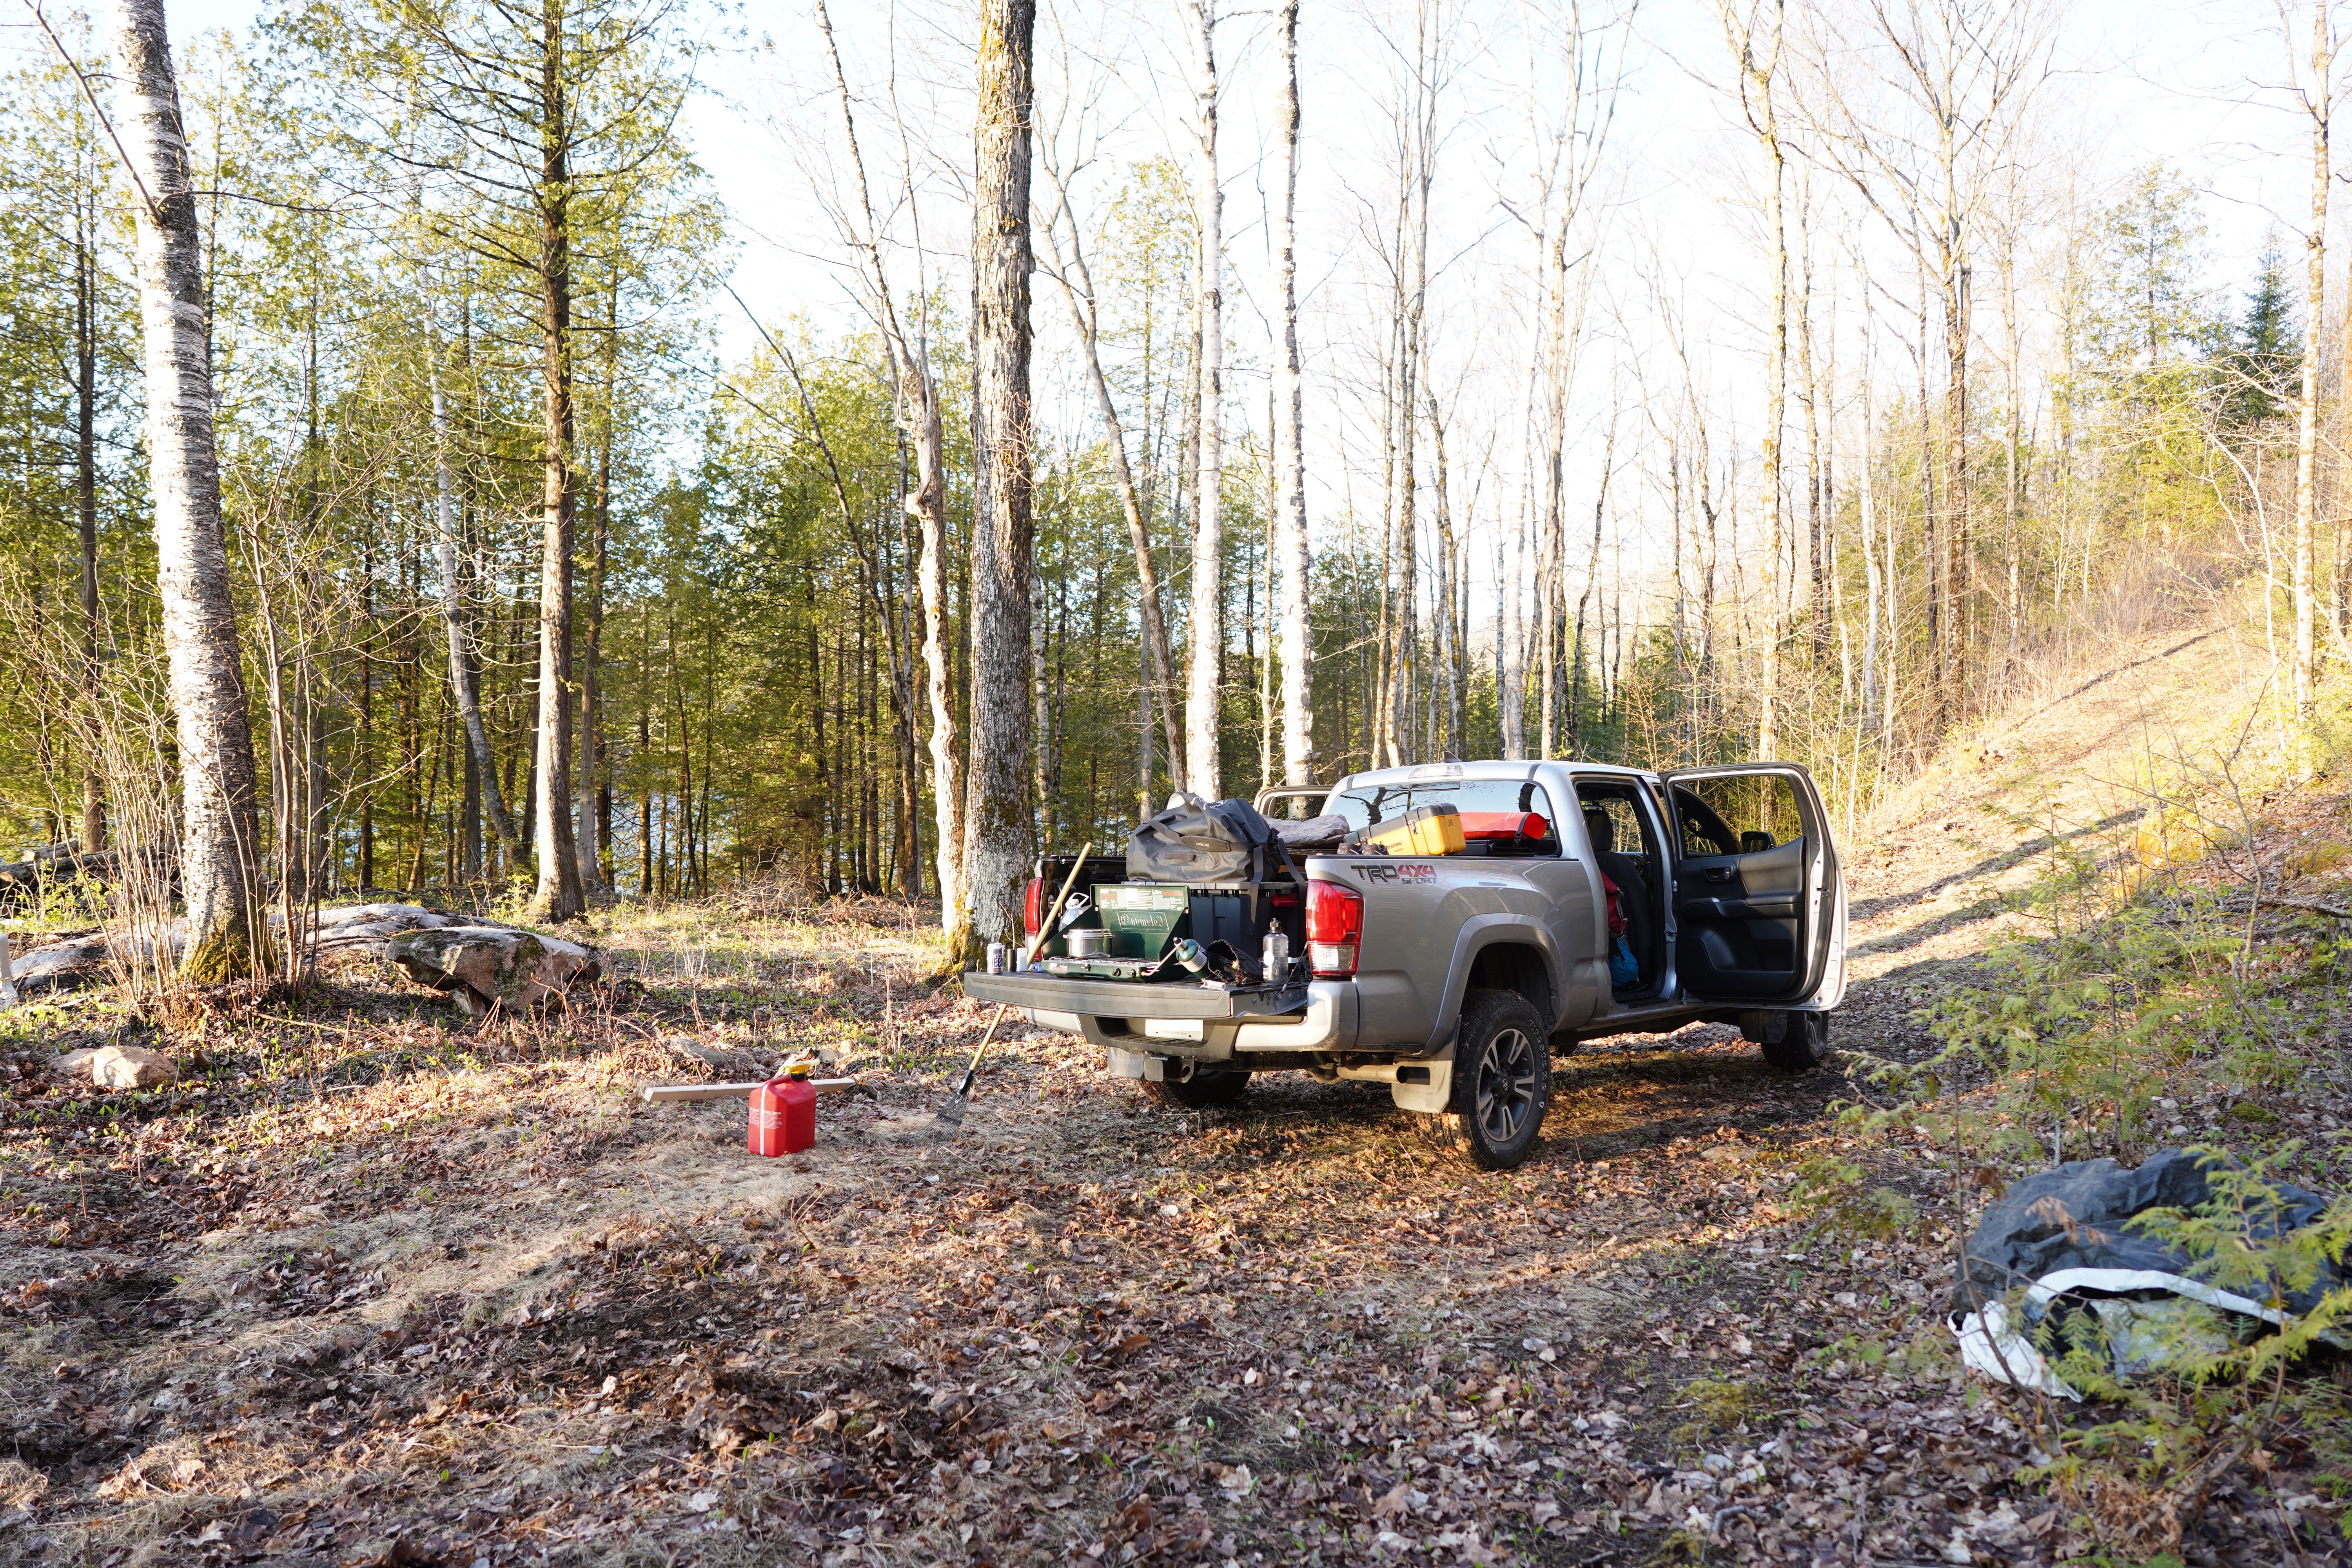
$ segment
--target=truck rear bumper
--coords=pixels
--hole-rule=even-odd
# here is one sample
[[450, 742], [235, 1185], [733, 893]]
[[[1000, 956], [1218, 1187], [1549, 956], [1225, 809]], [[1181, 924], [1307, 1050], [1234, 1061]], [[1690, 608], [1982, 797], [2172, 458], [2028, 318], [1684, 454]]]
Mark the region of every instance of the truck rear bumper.
[[998, 974], [967, 972], [961, 976], [966, 995], [979, 1001], [1003, 1003], [1020, 1008], [1081, 1016], [1197, 1020], [1282, 1016], [1307, 1006], [1309, 986], [1228, 987], [1181, 983], [1140, 983], [1061, 977], [1031, 973]]
[[1234, 988], [1110, 982], [1045, 976], [965, 974], [967, 995], [1019, 1007], [1038, 1026], [1076, 1033], [1108, 1048], [1217, 1059], [1245, 1052], [1327, 1052], [1352, 1048], [1357, 1034], [1357, 994], [1352, 984], [1339, 980], [1270, 988]]

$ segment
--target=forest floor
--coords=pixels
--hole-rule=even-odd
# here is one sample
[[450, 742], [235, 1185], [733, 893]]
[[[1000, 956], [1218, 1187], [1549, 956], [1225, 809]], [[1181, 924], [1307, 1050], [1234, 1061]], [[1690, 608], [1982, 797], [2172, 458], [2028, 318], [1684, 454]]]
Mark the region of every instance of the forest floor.
[[[983, 1076], [962, 1138], [942, 1143], [929, 1125], [986, 1013], [913, 984], [933, 957], [917, 910], [875, 900], [777, 911], [740, 898], [598, 917], [624, 983], [566, 1016], [472, 1025], [376, 963], [345, 960], [302, 1002], [218, 1003], [157, 1024], [94, 992], [0, 1016], [7, 1083], [0, 1171], [0, 1560], [77, 1563], [1526, 1563], [2173, 1562], [2245, 1564], [2345, 1560], [2326, 1440], [2282, 1419], [2190, 1498], [2111, 1477], [2040, 1479], [2067, 1417], [1962, 1375], [1942, 1315], [1957, 1243], [2000, 1173], [1954, 1165], [1936, 1128], [1990, 1086], [1957, 1081], [1920, 1114], [1864, 1128], [1840, 1108], [1894, 1105], [1872, 1069], [1935, 1054], [1927, 1010], [1979, 978], [1989, 948], [2033, 929], [2028, 890], [2059, 847], [2121, 854], [2168, 748], [2197, 760], [2229, 749], [2166, 716], [2242, 714], [2259, 661], [2222, 631], [2151, 638], [1959, 746], [1849, 845], [1855, 973], [1830, 1069], [1785, 1079], [1722, 1026], [1612, 1041], [1559, 1059], [1544, 1145], [1517, 1173], [1478, 1174], [1427, 1146], [1378, 1086], [1262, 1079], [1234, 1111], [1161, 1110], [1072, 1038], [1016, 1030]], [[2319, 1142], [2298, 1179], [2341, 1192], [2347, 1173], [2326, 1138], [2352, 1115], [2338, 1022], [2336, 1047], [2259, 1092], [2181, 1067], [2168, 1133], [2258, 1149], [2294, 1131]], [[814, 1150], [772, 1162], [745, 1153], [740, 1102], [646, 1107], [644, 1084], [739, 1077], [808, 1046], [833, 1047], [875, 1097], [825, 1099]], [[110, 1039], [168, 1045], [184, 1068], [176, 1086], [116, 1095], [62, 1088], [44, 1068], [52, 1051]], [[2324, 892], [2346, 818], [2340, 782], [2253, 804], [2262, 844], [2294, 847]]]

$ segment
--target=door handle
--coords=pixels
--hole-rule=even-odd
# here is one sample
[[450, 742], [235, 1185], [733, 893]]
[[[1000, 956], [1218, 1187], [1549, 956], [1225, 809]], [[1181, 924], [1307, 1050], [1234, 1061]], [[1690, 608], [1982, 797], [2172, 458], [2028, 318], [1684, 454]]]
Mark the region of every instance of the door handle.
[[1704, 879], [1708, 883], [1717, 884], [1727, 883], [1732, 879], [1733, 868], [1727, 866], [1706, 867], [1703, 871]]

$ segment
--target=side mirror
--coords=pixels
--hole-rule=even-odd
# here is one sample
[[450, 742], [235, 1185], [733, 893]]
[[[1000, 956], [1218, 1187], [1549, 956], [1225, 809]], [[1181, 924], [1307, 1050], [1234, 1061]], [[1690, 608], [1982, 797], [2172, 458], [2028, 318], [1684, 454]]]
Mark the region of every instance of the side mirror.
[[1740, 836], [1740, 854], [1745, 855], [1763, 852], [1776, 847], [1776, 842], [1769, 833], [1757, 830], [1743, 831]]

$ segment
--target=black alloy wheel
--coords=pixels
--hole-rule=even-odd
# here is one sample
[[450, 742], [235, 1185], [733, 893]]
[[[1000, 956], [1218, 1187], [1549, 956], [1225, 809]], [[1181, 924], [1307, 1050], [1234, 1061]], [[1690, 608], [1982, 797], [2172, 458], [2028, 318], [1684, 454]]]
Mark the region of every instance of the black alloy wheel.
[[1466, 994], [1454, 1053], [1450, 1113], [1434, 1119], [1442, 1136], [1483, 1170], [1509, 1170], [1523, 1163], [1537, 1144], [1549, 1100], [1551, 1069], [1547, 1027], [1532, 1005], [1516, 991], [1480, 990]]

